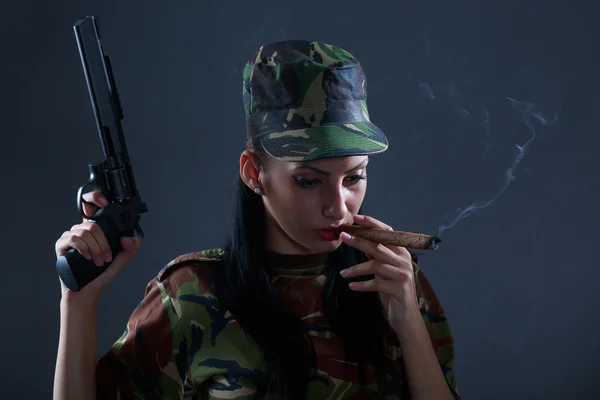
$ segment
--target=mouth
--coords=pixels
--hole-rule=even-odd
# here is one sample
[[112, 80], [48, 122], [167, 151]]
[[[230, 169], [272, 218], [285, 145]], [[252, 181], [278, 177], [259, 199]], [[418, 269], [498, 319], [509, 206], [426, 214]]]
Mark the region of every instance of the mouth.
[[319, 237], [323, 240], [328, 241], [333, 241], [338, 239], [339, 237], [339, 231], [338, 231], [334, 229], [317, 229], [315, 231]]
[[342, 224], [334, 226], [332, 226], [321, 229], [315, 229], [315, 231], [319, 237], [323, 240], [329, 241], [333, 241], [338, 240], [341, 232], [340, 228], [344, 225]]

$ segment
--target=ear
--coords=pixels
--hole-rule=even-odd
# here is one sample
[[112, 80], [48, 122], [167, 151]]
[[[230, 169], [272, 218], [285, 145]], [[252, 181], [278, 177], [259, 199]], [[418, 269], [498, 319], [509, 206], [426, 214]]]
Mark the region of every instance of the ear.
[[252, 191], [255, 187], [260, 184], [259, 178], [260, 172], [256, 158], [255, 154], [248, 150], [244, 150], [241, 154], [239, 163], [240, 171], [240, 177]]

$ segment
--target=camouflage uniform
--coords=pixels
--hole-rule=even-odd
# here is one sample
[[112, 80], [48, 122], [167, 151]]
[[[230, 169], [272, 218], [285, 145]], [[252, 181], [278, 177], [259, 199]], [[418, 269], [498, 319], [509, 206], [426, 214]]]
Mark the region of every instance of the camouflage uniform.
[[[144, 298], [133, 312], [122, 336], [100, 360], [97, 369], [98, 399], [259, 399], [268, 377], [267, 367], [260, 350], [240, 327], [233, 315], [221, 306], [212, 289], [214, 268], [219, 268], [219, 249], [180, 256], [168, 264], [147, 286]], [[347, 51], [324, 43], [300, 41], [284, 41], [263, 46], [247, 63], [243, 75], [243, 95], [248, 138], [256, 138], [271, 156], [284, 161], [305, 161], [329, 157], [378, 154], [388, 149], [388, 141], [383, 132], [370, 121], [366, 103], [367, 93], [366, 78], [358, 61]], [[291, 268], [297, 260], [307, 258], [280, 255], [281, 259], [264, 268], [270, 268], [273, 288], [289, 310], [308, 324], [317, 355], [317, 374], [310, 379], [308, 399], [402, 399], [403, 375], [400, 348], [387, 345], [388, 385], [384, 393], [375, 393], [375, 373], [367, 364], [367, 382], [364, 387], [358, 384], [357, 365], [344, 362], [343, 346], [323, 316], [321, 298], [325, 279], [323, 263], [307, 263], [305, 269]], [[453, 373], [454, 347], [449, 325], [437, 297], [423, 274], [414, 262], [417, 294], [423, 318], [444, 375], [455, 396], [459, 400]]]
[[[264, 388], [267, 378], [267, 368], [259, 348], [243, 331], [229, 311], [221, 307], [212, 290], [213, 270], [219, 267], [220, 249], [185, 254], [170, 262], [148, 285], [143, 300], [133, 312], [123, 335], [98, 363], [97, 372], [98, 399], [195, 399], [199, 400], [228, 399], [242, 400], [264, 398], [258, 388]], [[272, 285], [279, 297], [293, 314], [303, 319], [309, 326], [317, 357], [317, 373], [309, 382], [308, 399], [352, 400], [357, 399], [405, 399], [400, 394], [403, 378], [400, 347], [388, 346], [388, 385], [383, 394], [378, 394], [374, 391], [376, 379], [372, 369], [368, 369], [366, 388], [358, 385], [357, 366], [339, 361], [344, 359], [343, 347], [323, 316], [321, 304], [321, 293], [325, 281], [323, 264], [318, 263], [317, 257], [277, 255], [269, 261]], [[453, 373], [454, 347], [450, 327], [439, 301], [422, 271], [413, 263], [417, 293], [420, 309], [445, 378], [456, 399], [460, 399]]]

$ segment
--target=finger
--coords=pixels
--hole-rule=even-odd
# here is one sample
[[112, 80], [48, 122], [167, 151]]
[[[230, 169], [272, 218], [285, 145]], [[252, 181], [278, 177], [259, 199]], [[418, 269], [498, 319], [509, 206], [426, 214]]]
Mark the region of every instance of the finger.
[[[393, 231], [392, 227], [372, 217], [368, 216], [361, 215], [357, 215], [354, 217], [357, 224], [364, 227], [372, 228], [376, 228], [384, 230]], [[405, 249], [400, 246], [388, 245], [384, 245], [398, 255], [405, 255]]]
[[376, 260], [372, 260], [350, 267], [339, 272], [345, 278], [350, 278], [365, 275], [371, 275], [371, 274], [384, 279], [397, 280], [403, 278], [403, 272], [398, 268], [388, 264], [384, 264]]
[[107, 200], [101, 192], [97, 190], [83, 194], [82, 196], [85, 201], [92, 203], [99, 207], [106, 207], [108, 204]]
[[141, 245], [141, 240], [135, 237], [124, 237], [122, 238], [121, 239], [121, 243], [122, 251], [125, 252], [130, 252], [137, 251]]
[[90, 222], [86, 222], [80, 225], [84, 226], [91, 233], [95, 241], [98, 245], [100, 249], [100, 256], [104, 261], [109, 262], [112, 260], [112, 251], [104, 233], [98, 224]]
[[345, 232], [343, 232], [339, 235], [343, 242], [364, 252], [365, 254], [385, 263], [397, 266], [401, 264], [402, 258], [392, 250], [384, 245], [372, 242], [366, 239], [351, 235]]
[[412, 255], [408, 249], [404, 247], [398, 246], [385, 246], [388, 247], [403, 260], [409, 263], [412, 263]]
[[396, 296], [398, 291], [396, 282], [389, 280], [384, 280], [373, 279], [365, 281], [357, 281], [349, 283], [349, 288], [354, 291], [361, 292], [377, 292], [385, 294], [392, 296]]
[[56, 252], [57, 258], [62, 256], [71, 248], [77, 250], [82, 256], [88, 260], [92, 260], [93, 257], [88, 245], [83, 239], [73, 234], [69, 231], [64, 234], [59, 239], [56, 244]]
[[107, 207], [108, 203], [106, 199], [101, 192], [97, 191], [93, 191], [91, 192], [85, 193], [82, 197], [85, 201], [92, 204], [83, 203], [82, 206], [85, 215], [90, 216], [94, 215], [99, 208]]
[[105, 286], [108, 284], [130, 263], [141, 247], [141, 241], [136, 238], [130, 238], [126, 237], [121, 239], [122, 251], [119, 252], [107, 270], [96, 279], [95, 285]]
[[364, 215], [355, 215], [354, 220], [356, 223], [358, 225], [371, 228], [377, 228], [390, 231], [394, 231], [392, 227], [378, 220], [373, 217]]
[[95, 238], [93, 234], [87, 229], [73, 229], [72, 231], [73, 235], [78, 237], [82, 239], [87, 245], [94, 262], [98, 266], [103, 266], [105, 261], [105, 257], [104, 253]]

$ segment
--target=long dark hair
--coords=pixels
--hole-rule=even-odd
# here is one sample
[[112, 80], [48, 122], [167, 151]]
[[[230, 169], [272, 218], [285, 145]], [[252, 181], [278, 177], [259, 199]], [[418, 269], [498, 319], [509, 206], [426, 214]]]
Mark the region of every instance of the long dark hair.
[[[305, 323], [287, 312], [285, 306], [279, 302], [272, 288], [268, 273], [264, 266], [265, 256], [264, 249], [266, 218], [265, 210], [261, 197], [252, 192], [240, 178], [234, 193], [230, 234], [224, 247], [223, 265], [215, 270], [214, 291], [221, 304], [229, 310], [248, 335], [261, 347], [270, 370], [258, 392], [276, 394], [286, 400], [305, 399], [310, 375], [315, 367], [315, 352]], [[384, 354], [384, 341], [397, 345], [397, 340], [385, 318], [377, 293], [360, 293], [350, 290], [348, 286], [349, 280], [341, 277], [338, 272], [342, 269], [367, 260], [364, 253], [343, 244], [328, 256], [326, 272], [327, 278], [323, 295], [323, 308], [325, 316], [335, 332], [344, 341], [347, 361], [359, 363], [359, 380], [364, 383], [366, 363], [371, 362], [375, 368], [378, 384], [382, 385], [385, 379]], [[254, 152], [260, 165], [264, 166], [269, 159], [255, 141], [249, 141], [247, 147]]]

